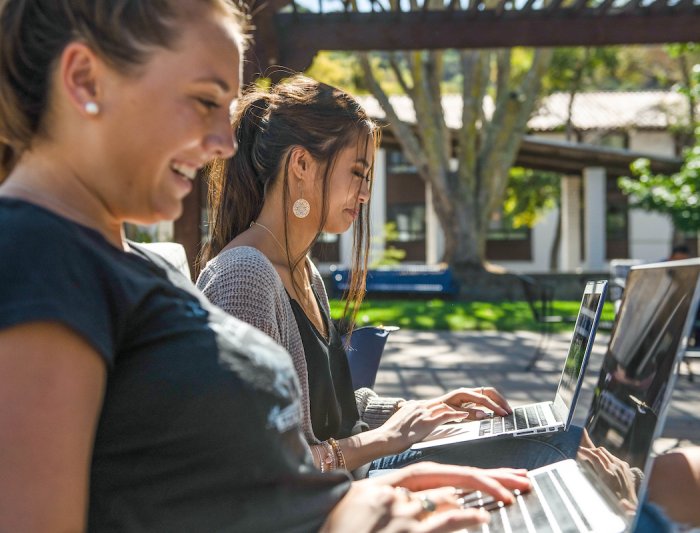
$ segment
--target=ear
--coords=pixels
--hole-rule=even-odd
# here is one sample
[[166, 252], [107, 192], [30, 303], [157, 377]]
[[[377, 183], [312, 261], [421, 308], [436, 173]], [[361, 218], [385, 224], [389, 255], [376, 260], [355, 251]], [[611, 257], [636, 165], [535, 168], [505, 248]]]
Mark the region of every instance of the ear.
[[103, 70], [104, 63], [89, 46], [83, 43], [77, 42], [71, 42], [64, 50], [61, 56], [59, 71], [60, 80], [70, 103], [81, 113], [87, 116], [97, 114], [86, 110], [86, 106], [90, 101], [100, 106], [100, 74]]
[[295, 181], [299, 180], [305, 183], [311, 183], [316, 174], [316, 169], [317, 165], [310, 153], [304, 148], [300, 146], [291, 147], [289, 167], [289, 177]]

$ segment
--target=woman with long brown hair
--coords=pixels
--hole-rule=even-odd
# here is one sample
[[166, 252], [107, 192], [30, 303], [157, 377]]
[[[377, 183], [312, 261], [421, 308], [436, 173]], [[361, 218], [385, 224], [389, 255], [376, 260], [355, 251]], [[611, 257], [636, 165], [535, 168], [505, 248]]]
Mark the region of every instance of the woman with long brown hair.
[[[429, 457], [437, 461], [490, 467], [508, 465], [531, 467], [568, 456], [578, 445], [578, 435], [465, 444], [426, 451], [407, 450], [441, 423], [485, 416], [484, 408], [502, 416], [511, 411], [506, 401], [493, 387], [462, 388], [430, 400], [416, 401], [380, 397], [368, 388], [353, 391], [344, 347], [329, 315], [329, 305], [322, 279], [307, 254], [322, 232], [339, 234], [354, 226], [353, 260], [350, 288], [345, 307], [346, 320], [351, 324], [364, 294], [369, 236], [369, 207], [375, 153], [379, 140], [379, 129], [353, 97], [338, 89], [297, 74], [272, 88], [251, 90], [239, 101], [233, 121], [234, 135], [240, 148], [233, 157], [214, 166], [210, 172], [210, 238], [203, 255], [204, 267], [196, 283], [209, 299], [223, 309], [267, 333], [291, 354], [302, 391], [303, 430], [319, 467], [325, 470], [344, 465], [347, 469], [394, 468]], [[558, 445], [569, 451], [557, 453]]]

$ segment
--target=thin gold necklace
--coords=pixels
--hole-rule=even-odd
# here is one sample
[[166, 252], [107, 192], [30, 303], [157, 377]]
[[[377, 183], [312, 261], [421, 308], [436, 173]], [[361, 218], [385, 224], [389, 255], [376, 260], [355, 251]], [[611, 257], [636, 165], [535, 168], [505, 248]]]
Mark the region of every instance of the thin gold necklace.
[[[251, 221], [250, 228], [254, 225], [258, 226], [265, 230], [272, 238], [282, 252], [285, 257], [287, 256], [287, 250], [283, 247], [281, 243], [270, 229], [266, 226], [256, 221]], [[302, 284], [302, 285], [306, 291], [312, 287], [308, 281], [308, 280], [302, 280], [307, 282]], [[308, 305], [308, 298], [305, 297], [305, 299]]]
[[279, 248], [282, 252], [284, 256], [287, 256], [287, 252], [285, 248], [283, 247], [281, 243], [270, 229], [266, 226], [256, 221], [252, 221], [250, 225], [251, 228], [254, 225], [258, 226], [265, 230], [273, 239]]

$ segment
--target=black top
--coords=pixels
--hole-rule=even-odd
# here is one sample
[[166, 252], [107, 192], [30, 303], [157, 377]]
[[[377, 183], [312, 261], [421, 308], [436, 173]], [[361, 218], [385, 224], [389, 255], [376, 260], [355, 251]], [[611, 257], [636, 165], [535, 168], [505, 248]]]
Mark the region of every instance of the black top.
[[61, 322], [86, 339], [104, 360], [108, 372], [106, 390], [95, 441], [90, 480], [89, 531], [192, 532], [315, 531], [349, 487], [348, 475], [340, 473], [322, 474], [314, 468], [300, 429], [299, 387], [289, 355], [264, 334], [209, 304], [191, 283], [165, 261], [143, 250], [128, 254], [110, 245], [100, 234], [26, 202], [0, 198], [0, 329], [36, 321]]
[[290, 297], [290, 301], [302, 341], [307, 367], [309, 390], [310, 414], [314, 435], [321, 440], [326, 440], [331, 437], [339, 439], [351, 436], [367, 428], [366, 424], [360, 420], [356, 404], [347, 357], [340, 336], [325, 309], [320, 303], [318, 296], [314, 289], [314, 294], [329, 334], [327, 341], [306, 315], [298, 302]]

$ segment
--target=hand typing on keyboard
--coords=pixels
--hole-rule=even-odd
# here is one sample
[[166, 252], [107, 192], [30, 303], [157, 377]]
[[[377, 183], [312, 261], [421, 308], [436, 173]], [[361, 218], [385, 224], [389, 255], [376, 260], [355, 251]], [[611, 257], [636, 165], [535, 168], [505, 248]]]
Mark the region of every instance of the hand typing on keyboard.
[[381, 531], [409, 531], [419, 533], [436, 533], [440, 531], [452, 531], [470, 527], [479, 527], [491, 519], [486, 509], [464, 506], [462, 500], [477, 491], [486, 498], [505, 504], [515, 502], [516, 495], [529, 490], [531, 485], [526, 471], [506, 468], [488, 470], [424, 462], [396, 470], [388, 474], [354, 482], [351, 489], [335, 508], [322, 528], [321, 533], [367, 533]]
[[510, 414], [512, 410], [506, 400], [494, 387], [482, 387], [478, 389], [458, 389], [433, 399], [404, 401], [399, 402], [397, 411], [381, 426], [364, 434], [381, 433], [382, 456], [401, 452], [412, 445], [423, 440], [441, 425], [468, 420], [482, 420], [494, 415], [503, 416]]
[[454, 409], [468, 414], [468, 418], [478, 420], [494, 415], [503, 416], [510, 414], [512, 410], [506, 399], [494, 387], [481, 387], [477, 388], [461, 388], [445, 394], [435, 399]]

